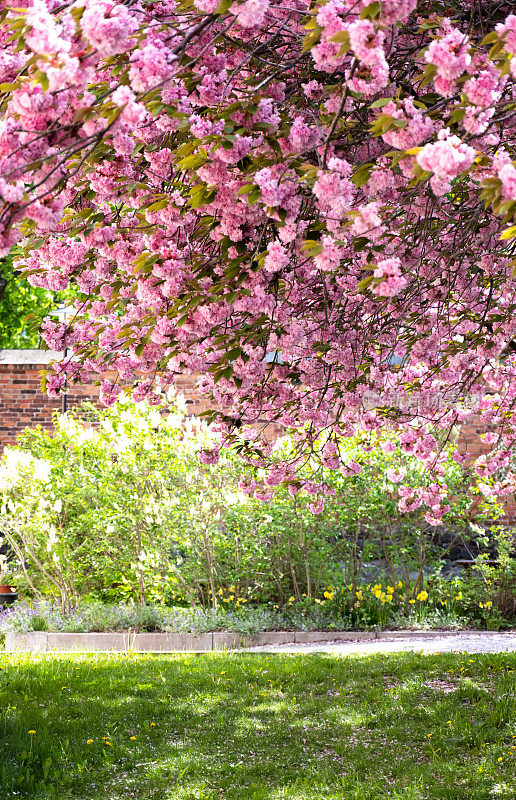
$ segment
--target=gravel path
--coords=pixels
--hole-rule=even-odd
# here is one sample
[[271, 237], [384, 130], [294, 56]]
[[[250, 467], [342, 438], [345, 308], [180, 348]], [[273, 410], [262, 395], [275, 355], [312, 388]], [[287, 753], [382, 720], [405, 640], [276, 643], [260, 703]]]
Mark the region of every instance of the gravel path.
[[460, 651], [468, 653], [483, 653], [516, 652], [516, 632], [505, 633], [487, 632], [471, 633], [470, 632], [426, 636], [422, 634], [417, 636], [389, 638], [372, 641], [331, 641], [314, 644], [291, 644], [262, 646], [246, 649], [250, 652], [265, 652], [301, 654], [314, 653], [326, 653], [334, 655], [342, 655], [405, 652], [410, 651], [425, 653], [447, 652]]

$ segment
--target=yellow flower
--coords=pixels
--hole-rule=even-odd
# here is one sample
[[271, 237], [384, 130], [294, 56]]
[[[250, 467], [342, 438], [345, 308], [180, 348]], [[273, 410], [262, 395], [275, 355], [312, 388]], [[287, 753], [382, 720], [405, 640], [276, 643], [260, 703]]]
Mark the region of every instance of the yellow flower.
[[387, 592], [392, 594], [393, 592], [394, 594], [394, 587], [390, 586], [387, 587]]
[[415, 601], [412, 597], [409, 601], [409, 604], [414, 604], [415, 602]]
[[459, 591], [455, 598], [457, 600], [461, 600], [463, 597], [462, 593], [463, 592]]
[[136, 740], [137, 737], [133, 735], [133, 736], [130, 737], [130, 740]]
[[113, 746], [112, 744], [109, 740], [105, 740], [105, 744], [111, 747]]
[[425, 601], [428, 597], [428, 592], [424, 591], [419, 592], [417, 596], [417, 600], [421, 601]]
[[156, 726], [156, 723], [155, 722], [151, 722], [150, 725], [150, 727], [152, 727]]
[[498, 762], [501, 762], [503, 759], [503, 757], [499, 757], [498, 760]]
[[401, 580], [398, 583], [398, 588], [400, 588], [400, 590], [403, 586], [403, 584]]
[[31, 735], [35, 734], [36, 732], [36, 731], [31, 729], [31, 730], [28, 731], [28, 734]]
[[492, 601], [488, 601], [484, 604], [484, 608], [492, 608]]
[[363, 594], [362, 590], [358, 591], [356, 594], [357, 601], [358, 600], [362, 599], [363, 595]]
[[288, 599], [288, 603], [290, 604], [294, 602], [295, 601], [295, 597], [294, 596], [290, 596]]
[[91, 744], [95, 741], [92, 739], [87, 739], [86, 744], [90, 745]]
[[326, 599], [331, 600], [333, 599], [333, 592], [325, 591], [323, 595]]

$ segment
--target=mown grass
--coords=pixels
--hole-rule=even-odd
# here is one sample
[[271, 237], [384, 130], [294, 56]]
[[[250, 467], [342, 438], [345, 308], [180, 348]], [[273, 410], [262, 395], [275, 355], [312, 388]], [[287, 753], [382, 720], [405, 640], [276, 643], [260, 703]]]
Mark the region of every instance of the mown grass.
[[354, 658], [347, 657], [236, 654], [170, 657], [134, 656], [78, 656], [74, 657], [0, 656], [0, 798], [75, 798], [95, 800], [138, 798], [145, 800], [337, 800], [475, 800], [516, 798], [516, 654], [471, 656], [463, 654], [420, 655], [408, 654]]

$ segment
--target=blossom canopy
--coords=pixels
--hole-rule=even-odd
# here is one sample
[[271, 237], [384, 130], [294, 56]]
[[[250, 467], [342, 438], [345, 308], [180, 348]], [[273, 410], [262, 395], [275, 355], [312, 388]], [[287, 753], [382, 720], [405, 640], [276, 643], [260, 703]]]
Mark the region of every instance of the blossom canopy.
[[[516, 18], [509, 1], [413, 0], [219, 0], [75, 0], [1, 3], [0, 251], [5, 254], [18, 244], [17, 265], [34, 285], [56, 291], [75, 286], [77, 314], [68, 325], [46, 320], [42, 334], [51, 348], [70, 352], [47, 379], [48, 392], [56, 396], [68, 381], [101, 380], [101, 398], [108, 404], [116, 400], [120, 382], [135, 382], [134, 399], [151, 395], [157, 375], [164, 386], [180, 371], [203, 374], [202, 386], [217, 404], [221, 431], [249, 438], [244, 428], [262, 419], [304, 429], [307, 439], [321, 439], [321, 460], [343, 469], [334, 436], [388, 424], [402, 428], [402, 444], [435, 470], [439, 498], [440, 454], [432, 430], [445, 439], [452, 428], [474, 414], [482, 418], [491, 452], [476, 462], [479, 476], [495, 479], [497, 492], [514, 491], [509, 452], [516, 429], [515, 217], [516, 213]], [[433, 519], [442, 517], [444, 500], [432, 504]], [[288, 481], [295, 473], [295, 463], [281, 477]]]

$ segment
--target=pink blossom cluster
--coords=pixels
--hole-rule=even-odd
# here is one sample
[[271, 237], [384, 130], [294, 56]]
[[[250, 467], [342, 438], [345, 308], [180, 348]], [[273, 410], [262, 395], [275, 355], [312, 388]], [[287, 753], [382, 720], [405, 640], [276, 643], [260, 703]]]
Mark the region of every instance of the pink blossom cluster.
[[437, 69], [434, 83], [436, 90], [445, 97], [452, 97], [457, 90], [457, 81], [465, 72], [471, 61], [471, 57], [468, 51], [469, 45], [469, 36], [458, 28], [451, 28], [440, 38], [434, 39], [430, 44], [425, 55], [426, 61]]
[[377, 281], [371, 290], [375, 295], [385, 297], [392, 297], [400, 293], [407, 285], [407, 278], [402, 275], [401, 270], [401, 262], [399, 258], [391, 257], [391, 258], [379, 261], [373, 273], [374, 277]]
[[434, 191], [437, 195], [442, 195], [449, 190], [451, 180], [470, 168], [475, 158], [476, 152], [471, 146], [463, 143], [457, 135], [451, 135], [449, 129], [444, 129], [438, 133], [438, 141], [426, 144], [417, 155], [417, 162], [422, 169], [432, 172], [431, 184]]

